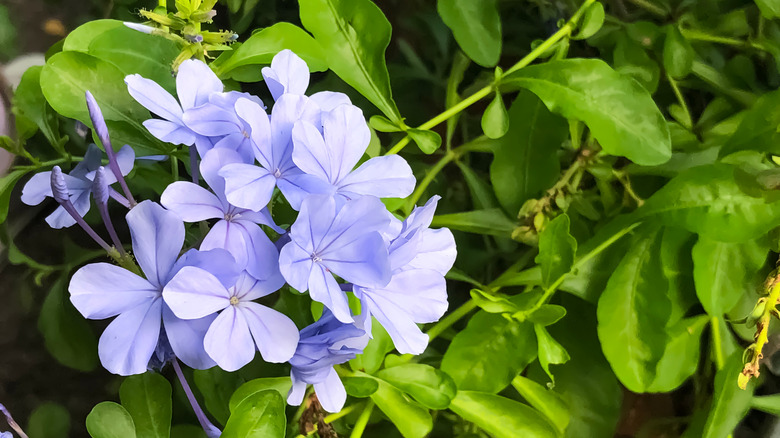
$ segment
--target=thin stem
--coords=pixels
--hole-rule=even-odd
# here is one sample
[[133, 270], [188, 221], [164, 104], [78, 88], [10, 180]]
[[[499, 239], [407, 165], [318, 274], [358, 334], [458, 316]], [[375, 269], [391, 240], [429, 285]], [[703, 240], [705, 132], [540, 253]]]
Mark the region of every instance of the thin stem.
[[174, 181], [178, 181], [179, 177], [178, 159], [176, 157], [172, 156], [171, 157], [171, 173]]
[[[498, 80], [484, 87], [468, 97], [462, 100], [450, 108], [419, 126], [418, 129], [427, 130], [432, 128], [454, 116], [493, 92], [503, 78], [527, 66], [548, 50], [562, 39], [569, 36], [576, 26], [580, 18], [585, 12], [596, 0], [586, 0], [564, 26], [510, 68], [504, 72]], [[386, 155], [397, 154], [411, 141], [408, 135], [403, 138], [386, 153]]]
[[103, 239], [96, 232], [78, 213], [70, 200], [59, 203], [71, 216], [82, 229], [99, 245], [107, 252], [111, 255], [112, 251], [111, 246]]
[[22, 429], [16, 422], [13, 418], [10, 412], [4, 405], [0, 404], [0, 411], [5, 415], [8, 425], [18, 434], [20, 438], [29, 438]]
[[130, 208], [130, 204], [128, 200], [113, 188], [109, 187], [109, 196], [116, 201], [125, 207], [129, 209]]
[[712, 317], [710, 321], [714, 355], [715, 357], [715, 363], [718, 370], [723, 369], [725, 362], [722, 341], [720, 330], [719, 319], [718, 317]]
[[662, 18], [664, 18], [668, 15], [668, 11], [648, 1], [644, 0], [627, 0], [637, 6], [649, 12]]
[[429, 338], [429, 342], [437, 337], [455, 323], [468, 314], [477, 307], [477, 303], [472, 299], [467, 301], [454, 311], [443, 318], [435, 324], [426, 332]]
[[217, 438], [221, 435], [221, 431], [211, 423], [199, 405], [184, 375], [176, 357], [172, 362], [173, 367], [181, 385], [184, 390], [187, 397], [201, 426], [209, 438]]
[[361, 404], [354, 404], [342, 409], [341, 411], [328, 415], [322, 420], [327, 424], [331, 423], [335, 421], [348, 415], [357, 409]]
[[688, 126], [684, 126], [688, 129], [691, 129], [692, 119], [688, 106], [679, 88], [677, 81], [675, 80], [667, 73], [666, 77], [672, 88], [674, 93], [684, 112], [686, 116], [686, 121], [688, 122]]
[[369, 420], [375, 405], [373, 401], [369, 400], [354, 426], [350, 438], [361, 438], [363, 433], [364, 432]]
[[759, 43], [747, 40], [742, 40], [734, 38], [718, 36], [697, 30], [681, 28], [680, 31], [686, 39], [693, 40], [717, 43], [742, 48], [751, 48], [764, 51], [768, 51], [766, 47]]
[[99, 212], [106, 228], [115, 247], [119, 252], [121, 257], [124, 257], [126, 254], [124, 249], [114, 227], [107, 209], [107, 204], [103, 203], [97, 203]]

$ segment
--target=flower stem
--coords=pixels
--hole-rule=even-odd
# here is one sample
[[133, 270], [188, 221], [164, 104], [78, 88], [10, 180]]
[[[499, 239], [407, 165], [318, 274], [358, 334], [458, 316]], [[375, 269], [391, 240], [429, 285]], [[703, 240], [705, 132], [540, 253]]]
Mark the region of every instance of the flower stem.
[[434, 325], [426, 332], [429, 338], [429, 342], [437, 337], [455, 323], [468, 314], [477, 307], [477, 303], [473, 299], [469, 299], [457, 309], [443, 318]]
[[364, 431], [367, 425], [375, 405], [373, 401], [369, 400], [366, 406], [359, 417], [355, 424], [351, 434], [349, 438], [361, 438]]
[[668, 15], [668, 11], [646, 0], [628, 0], [633, 4], [649, 12], [662, 18], [664, 18]]
[[201, 426], [209, 438], [217, 438], [221, 435], [221, 431], [211, 423], [199, 405], [184, 375], [176, 357], [172, 362], [173, 367], [183, 389]]
[[722, 343], [722, 339], [720, 331], [719, 321], [719, 317], [712, 317], [710, 321], [714, 355], [715, 357], [715, 363], [718, 370], [722, 369], [725, 363], [723, 348]]
[[18, 434], [20, 438], [28, 438], [28, 437], [19, 425], [15, 421], [12, 416], [10, 412], [4, 405], [0, 404], [0, 411], [5, 415], [8, 425]]

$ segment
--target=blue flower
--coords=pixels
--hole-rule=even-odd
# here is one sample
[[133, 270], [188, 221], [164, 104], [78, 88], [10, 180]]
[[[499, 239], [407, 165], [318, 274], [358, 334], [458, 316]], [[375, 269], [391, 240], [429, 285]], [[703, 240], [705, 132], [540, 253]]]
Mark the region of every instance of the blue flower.
[[220, 220], [213, 225], [201, 244], [200, 250], [208, 250], [222, 248], [230, 252], [240, 267], [246, 270], [257, 279], [266, 280], [275, 277], [282, 281], [278, 268], [278, 252], [273, 244], [257, 224], [268, 225], [281, 234], [285, 231], [274, 224], [267, 209], [257, 212], [233, 206], [226, 200], [224, 179], [218, 175], [218, 170], [227, 164], [241, 162], [236, 152], [228, 149], [215, 148], [206, 153], [200, 165], [201, 174], [212, 189], [213, 193], [194, 183], [181, 181], [170, 184], [162, 194], [161, 204], [178, 215], [186, 222], [196, 222], [216, 218]]
[[290, 359], [292, 386], [287, 399], [290, 405], [301, 405], [308, 384], [312, 384], [319, 400], [325, 410], [332, 412], [340, 411], [346, 400], [345, 388], [333, 366], [347, 362], [362, 353], [369, 340], [369, 335], [364, 328], [364, 317], [359, 318], [356, 324], [346, 324], [340, 321], [329, 311], [325, 309], [320, 319], [300, 332], [300, 339], [294, 356]]
[[[275, 55], [270, 66], [262, 69], [264, 80], [274, 100], [277, 101], [285, 95], [304, 96], [309, 83], [310, 73], [306, 62], [289, 49], [285, 49]], [[310, 99], [323, 111], [329, 111], [342, 104], [352, 104], [348, 97], [342, 93], [326, 91], [311, 94]]]
[[130, 95], [143, 106], [160, 118], [146, 120], [143, 124], [154, 136], [162, 141], [174, 144], [181, 144], [189, 146], [196, 145], [198, 152], [202, 155], [213, 146], [213, 142], [208, 138], [197, 134], [188, 127], [182, 119], [184, 111], [194, 108], [207, 103], [212, 93], [219, 93], [223, 91], [223, 84], [210, 68], [204, 63], [198, 60], [186, 60], [180, 65], [176, 79], [176, 89], [179, 101], [158, 84], [137, 74], [130, 75], [124, 78]]
[[397, 235], [391, 237], [389, 248], [389, 257], [392, 273], [391, 282], [381, 287], [366, 287], [356, 284], [353, 289], [356, 295], [361, 301], [364, 311], [375, 317], [391, 337], [398, 351], [403, 354], [421, 354], [428, 345], [428, 336], [421, 331], [417, 324], [435, 322], [446, 312], [448, 306], [445, 275], [453, 265], [456, 255], [455, 243], [451, 231], [445, 228], [434, 230], [428, 228], [432, 220], [439, 197], [434, 195], [424, 207], [416, 208], [401, 225]]
[[281, 313], [252, 301], [277, 291], [284, 283], [284, 279], [260, 281], [244, 272], [236, 281], [225, 283], [207, 270], [196, 267], [183, 267], [164, 288], [163, 297], [176, 316], [185, 319], [198, 319], [220, 312], [205, 334], [204, 344], [206, 352], [225, 371], [236, 371], [251, 361], [258, 349], [265, 361], [280, 363], [289, 360], [295, 351], [299, 336], [298, 329], [288, 317]]
[[335, 194], [348, 200], [363, 195], [371, 195], [381, 198], [396, 197], [405, 198], [413, 192], [416, 181], [411, 169], [405, 160], [397, 155], [384, 156], [371, 158], [353, 171], [353, 169], [363, 155], [370, 141], [370, 131], [360, 109], [351, 105], [341, 105], [322, 115], [322, 130], [308, 121], [302, 120], [296, 123], [292, 132], [294, 146], [292, 156], [294, 163], [307, 174], [315, 176], [319, 179], [318, 192]]
[[[79, 215], [83, 217], [90, 209], [90, 196], [96, 171], [101, 165], [102, 152], [96, 145], [90, 144], [85, 154], [83, 161], [77, 164], [69, 174], [63, 175], [69, 192], [70, 199]], [[44, 201], [46, 197], [52, 197], [51, 182], [51, 171], [35, 174], [26, 184], [23, 189], [21, 199], [26, 205], [37, 205]], [[46, 218], [46, 222], [53, 228], [65, 228], [73, 225], [77, 222], [67, 213], [63, 207], [59, 206], [55, 211]], [[126, 144], [116, 155], [119, 166], [123, 175], [127, 175], [132, 170], [135, 158], [134, 150]], [[109, 171], [106, 175], [106, 184], [112, 184], [116, 182], [116, 177]], [[117, 192], [110, 190], [111, 195], [121, 199]]]
[[226, 278], [237, 278], [238, 270], [231, 256], [224, 249], [201, 252], [192, 250], [178, 258], [184, 239], [184, 225], [177, 215], [150, 201], [144, 201], [133, 208], [126, 217], [130, 229], [134, 255], [146, 279], [111, 263], [96, 263], [83, 266], [72, 277], [69, 288], [73, 305], [85, 318], [102, 319], [118, 316], [107, 327], [100, 338], [98, 351], [101, 362], [108, 371], [121, 375], [144, 373], [160, 339], [162, 322], [169, 342], [175, 354], [190, 367], [202, 369], [214, 366], [214, 362], [204, 351], [203, 338], [214, 316], [188, 321], [177, 318], [162, 300], [162, 289], [183, 266], [204, 266]]
[[353, 321], [345, 294], [335, 279], [334, 274], [349, 282], [370, 287], [382, 287], [390, 281], [390, 267], [387, 248], [380, 232], [388, 226], [391, 216], [379, 199], [366, 196], [348, 202], [338, 209], [334, 198], [326, 195], [310, 195], [302, 203], [299, 215], [289, 231], [291, 241], [282, 248], [279, 259], [280, 269], [284, 277], [291, 286], [301, 292], [308, 290], [312, 299], [322, 303], [333, 312], [337, 319], [346, 323]]

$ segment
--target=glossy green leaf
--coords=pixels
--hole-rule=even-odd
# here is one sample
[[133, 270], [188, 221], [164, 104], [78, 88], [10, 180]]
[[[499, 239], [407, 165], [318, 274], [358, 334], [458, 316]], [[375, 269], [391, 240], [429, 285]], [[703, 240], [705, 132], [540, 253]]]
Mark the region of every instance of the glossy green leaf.
[[683, 319], [669, 329], [667, 344], [663, 354], [658, 362], [655, 373], [655, 378], [648, 388], [648, 392], [668, 392], [678, 387], [689, 377], [694, 374], [699, 364], [701, 346], [700, 345], [701, 335], [708, 322], [708, 318], [705, 314], [700, 316]]
[[539, 236], [539, 253], [535, 259], [536, 263], [540, 265], [542, 273], [542, 285], [549, 288], [556, 280], [570, 271], [574, 262], [575, 254], [577, 250], [577, 243], [570, 233], [570, 219], [564, 212], [546, 224]]
[[411, 396], [425, 407], [438, 410], [446, 409], [457, 392], [457, 388], [452, 378], [442, 371], [425, 364], [406, 364], [384, 369], [376, 373], [377, 377], [386, 381]]
[[767, 19], [772, 19], [780, 16], [780, 1], [776, 0], [755, 0], [755, 2], [758, 6], [760, 10], [763, 17]]
[[434, 152], [441, 146], [442, 140], [439, 134], [433, 131], [410, 128], [406, 132], [413, 141], [417, 144], [421, 151], [427, 154], [430, 154]]
[[604, 6], [599, 2], [595, 2], [589, 6], [582, 18], [579, 31], [572, 39], [578, 40], [581, 39], [586, 39], [592, 36], [602, 28], [605, 18]]
[[404, 438], [421, 438], [426, 436], [432, 430], [433, 424], [431, 416], [427, 409], [423, 407], [419, 404], [406, 398], [402, 392], [391, 385], [381, 380], [377, 380], [378, 384], [378, 390], [370, 396], [376, 405], [390, 420], [397, 428]]
[[251, 380], [245, 383], [235, 390], [230, 397], [229, 404], [229, 411], [233, 413], [240, 402], [256, 393], [267, 390], [275, 390], [281, 394], [285, 399], [292, 385], [291, 377], [269, 377], [267, 378], [260, 378]]
[[28, 421], [28, 425], [25, 430], [30, 438], [68, 438], [70, 434], [71, 421], [70, 414], [66, 408], [59, 404], [48, 402], [40, 405], [32, 412]]
[[501, 94], [496, 92], [496, 95], [484, 112], [481, 120], [481, 124], [483, 131], [488, 138], [496, 139], [500, 138], [506, 134], [509, 128], [509, 117]]
[[657, 89], [660, 77], [660, 66], [648, 54], [643, 45], [625, 36], [619, 39], [613, 54], [613, 64], [616, 71], [634, 79], [641, 84], [649, 93], [653, 94]]
[[88, 415], [86, 419], [86, 428], [92, 438], [136, 438], [135, 427], [131, 415], [120, 405], [116, 403], [107, 401], [97, 404]]
[[360, 398], [365, 398], [375, 393], [379, 389], [379, 384], [375, 378], [367, 377], [358, 377], [350, 376], [341, 378], [343, 384], [348, 395]]
[[90, 21], [84, 24], [71, 31], [65, 39], [62, 47], [62, 51], [77, 51], [87, 53], [89, 50], [89, 46], [93, 40], [97, 39], [97, 37], [106, 32], [124, 26], [120, 20], [105, 19]]
[[655, 378], [656, 367], [664, 352], [666, 345], [666, 335], [663, 329], [669, 320], [672, 307], [667, 292], [669, 286], [661, 265], [660, 252], [662, 233], [659, 227], [650, 225], [640, 228], [623, 260], [616, 266], [598, 303], [598, 332], [604, 354], [609, 361], [616, 375], [627, 388], [635, 392], [644, 392], [649, 388]]
[[519, 375], [512, 380], [512, 385], [526, 401], [526, 402], [546, 416], [549, 422], [562, 434], [565, 432], [570, 420], [569, 408], [559, 394], [551, 390], [528, 378]]
[[557, 322], [565, 316], [567, 312], [565, 308], [558, 305], [544, 304], [528, 316], [528, 320], [543, 327], [551, 325]]
[[732, 434], [737, 425], [747, 413], [750, 408], [756, 384], [754, 379], [749, 382], [746, 390], [740, 389], [737, 384], [737, 377], [742, 370], [742, 352], [740, 351], [731, 356], [724, 367], [716, 373], [713, 399], [704, 429], [703, 438], [720, 438]]
[[40, 78], [42, 66], [35, 66], [26, 70], [22, 77], [20, 82], [15, 91], [13, 99], [14, 111], [21, 114], [34, 122], [57, 152], [64, 156], [64, 141], [60, 137], [59, 132], [59, 122], [56, 114], [46, 101], [41, 90]]
[[691, 70], [695, 53], [692, 46], [683, 36], [677, 27], [673, 25], [667, 28], [663, 52], [663, 61], [666, 72], [673, 77], [680, 78], [687, 76]]
[[52, 286], [43, 303], [38, 321], [38, 329], [43, 336], [47, 350], [62, 364], [80, 371], [88, 372], [94, 370], [98, 366], [97, 347], [97, 339], [91, 327], [72, 305], [69, 300], [66, 290], [67, 284], [67, 277], [61, 277]]
[[384, 55], [391, 38], [391, 26], [380, 9], [371, 0], [300, 0], [300, 18], [305, 28], [314, 35], [316, 41], [322, 46], [329, 68], [348, 84], [354, 88], [381, 110], [390, 120], [399, 122], [401, 117], [393, 99]]
[[354, 369], [360, 369], [369, 374], [375, 373], [381, 366], [387, 353], [393, 350], [394, 346], [392, 340], [387, 332], [375, 318], [372, 319], [372, 337], [361, 355], [357, 355], [350, 363]]
[[255, 393], [241, 401], [232, 413], [220, 438], [284, 438], [286, 428], [285, 401], [277, 390], [267, 390]]
[[[760, 197], [751, 196], [743, 191], [744, 184], [736, 180], [737, 166], [720, 163], [692, 168], [682, 172], [649, 198], [637, 212], [640, 217], [656, 216], [669, 225], [679, 226], [708, 238], [726, 242], [742, 242], [759, 237], [777, 225], [780, 220], [780, 202], [770, 202]], [[760, 187], [756, 184], [755, 190], [761, 192]]]
[[379, 115], [375, 115], [370, 118], [369, 123], [371, 127], [377, 131], [382, 132], [399, 132], [403, 130], [395, 123], [383, 116]]
[[489, 313], [514, 313], [519, 310], [515, 304], [511, 302], [504, 296], [500, 294], [488, 294], [478, 289], [473, 289], [469, 292], [472, 298], [480, 308]]
[[217, 59], [214, 66], [216, 73], [223, 78], [230, 78], [233, 71], [240, 67], [251, 66], [259, 71], [259, 65], [269, 65], [276, 54], [281, 50], [288, 49], [292, 51], [306, 62], [311, 72], [327, 70], [328, 66], [325, 55], [321, 46], [314, 38], [298, 26], [284, 22], [280, 22], [252, 34], [248, 39], [230, 53], [226, 60], [221, 62]]
[[29, 170], [19, 169], [11, 172], [0, 178], [0, 223], [6, 222], [5, 221], [7, 217], [12, 192], [17, 182], [29, 172]]
[[568, 353], [547, 331], [542, 325], [535, 324], [534, 329], [537, 338], [538, 348], [538, 356], [540, 364], [554, 385], [555, 381], [554, 375], [550, 370], [550, 365], [558, 365], [563, 364], [569, 361], [570, 357]]
[[438, 12], [444, 22], [452, 31], [456, 41], [466, 55], [478, 64], [484, 67], [492, 67], [498, 63], [502, 48], [502, 30], [497, 1], [493, 0], [472, 1], [468, 0], [438, 0], [437, 5]]
[[172, 392], [170, 383], [162, 376], [153, 372], [126, 377], [120, 388], [119, 393], [122, 405], [130, 414], [133, 420], [138, 438], [168, 438], [170, 434], [172, 411]]
[[612, 155], [623, 156], [640, 165], [657, 165], [666, 162], [671, 156], [671, 143], [669, 131], [665, 119], [647, 91], [636, 82], [619, 74], [600, 59], [568, 59], [530, 66], [508, 76], [503, 83], [529, 89], [539, 97], [550, 110], [567, 118], [583, 121], [606, 152]]
[[432, 227], [447, 227], [451, 229], [480, 234], [494, 235], [504, 237], [510, 237], [512, 232], [517, 225], [509, 219], [500, 208], [487, 209], [471, 211], [460, 213], [448, 214], [435, 216], [432, 222]]
[[693, 274], [695, 281], [697, 295], [704, 308], [710, 315], [719, 317], [728, 312], [734, 307], [742, 296], [751, 292], [751, 284], [757, 273], [765, 263], [769, 250], [768, 246], [762, 240], [749, 240], [743, 243], [734, 243], [720, 242], [701, 236], [692, 251], [694, 266]]
[[753, 150], [775, 154], [780, 154], [780, 133], [777, 128], [780, 124], [780, 89], [763, 94], [743, 116], [736, 131], [728, 139], [720, 151], [720, 156], [725, 156], [743, 150]]
[[554, 184], [560, 174], [560, 165], [556, 153], [567, 136], [565, 119], [551, 113], [540, 99], [527, 90], [522, 90], [511, 106], [509, 112], [509, 130], [503, 137], [495, 142], [493, 161], [490, 168], [490, 178], [497, 198], [503, 208], [512, 216], [516, 216], [525, 201], [539, 195]]
[[543, 438], [560, 436], [558, 432], [542, 413], [526, 405], [504, 397], [488, 393], [472, 391], [459, 391], [450, 408], [452, 410], [466, 420], [472, 422], [495, 438], [507, 438], [526, 437]]
[[537, 357], [537, 345], [532, 324], [527, 322], [522, 323], [505, 318], [499, 314], [492, 314], [481, 311], [473, 316], [464, 330], [460, 331], [453, 339], [442, 360], [441, 370], [451, 376], [460, 390], [476, 390], [492, 393], [497, 393], [507, 386], [515, 376]]
[[222, 370], [218, 367], [214, 367], [206, 370], [196, 370], [193, 372], [195, 385], [203, 396], [205, 407], [212, 416], [221, 424], [226, 424], [232, 411], [229, 407], [229, 403], [233, 394], [244, 382], [240, 375]]
[[489, 183], [479, 174], [467, 164], [460, 161], [456, 161], [457, 166], [461, 171], [470, 193], [475, 208], [480, 209], [494, 208], [498, 206], [498, 202], [495, 197], [493, 190]]

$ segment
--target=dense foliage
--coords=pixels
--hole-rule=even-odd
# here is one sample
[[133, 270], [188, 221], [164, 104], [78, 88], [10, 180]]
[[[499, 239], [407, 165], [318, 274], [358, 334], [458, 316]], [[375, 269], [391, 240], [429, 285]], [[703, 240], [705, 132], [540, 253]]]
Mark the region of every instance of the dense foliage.
[[[117, 2], [104, 18], [83, 23], [47, 52], [45, 65], [28, 68], [12, 96], [16, 135], [0, 137], [0, 145], [17, 156], [15, 166], [0, 181], [0, 221], [8, 260], [30, 272], [23, 281], [43, 290], [37, 326], [54, 361], [92, 375], [121, 374], [101, 389], [89, 416], [46, 402], [25, 419], [12, 400], [1, 400], [32, 438], [88, 433], [93, 437], [455, 436], [460, 437], [758, 436], [771, 430], [769, 415], [780, 412], [775, 360], [780, 277], [774, 270], [780, 250], [780, 127], [780, 2], [772, 0], [436, 1], [300, 0], [296, 2], [178, 0], [156, 4]], [[142, 303], [156, 322], [141, 356], [124, 342], [130, 317]], [[183, 320], [199, 323], [200, 343], [179, 343], [174, 332]], [[39, 207], [31, 226], [58, 240], [44, 246], [23, 231], [31, 209], [18, 200]], [[119, 304], [106, 296], [152, 289], [162, 294]], [[81, 215], [87, 228], [112, 237], [100, 247], [75, 225]], [[218, 323], [244, 305], [244, 330]], [[326, 255], [315, 248], [323, 241], [337, 242]], [[85, 320], [119, 316], [109, 326]], [[442, 306], [445, 272], [448, 309]], [[115, 335], [113, 347], [97, 339]], [[247, 228], [231, 236], [229, 226]]]

